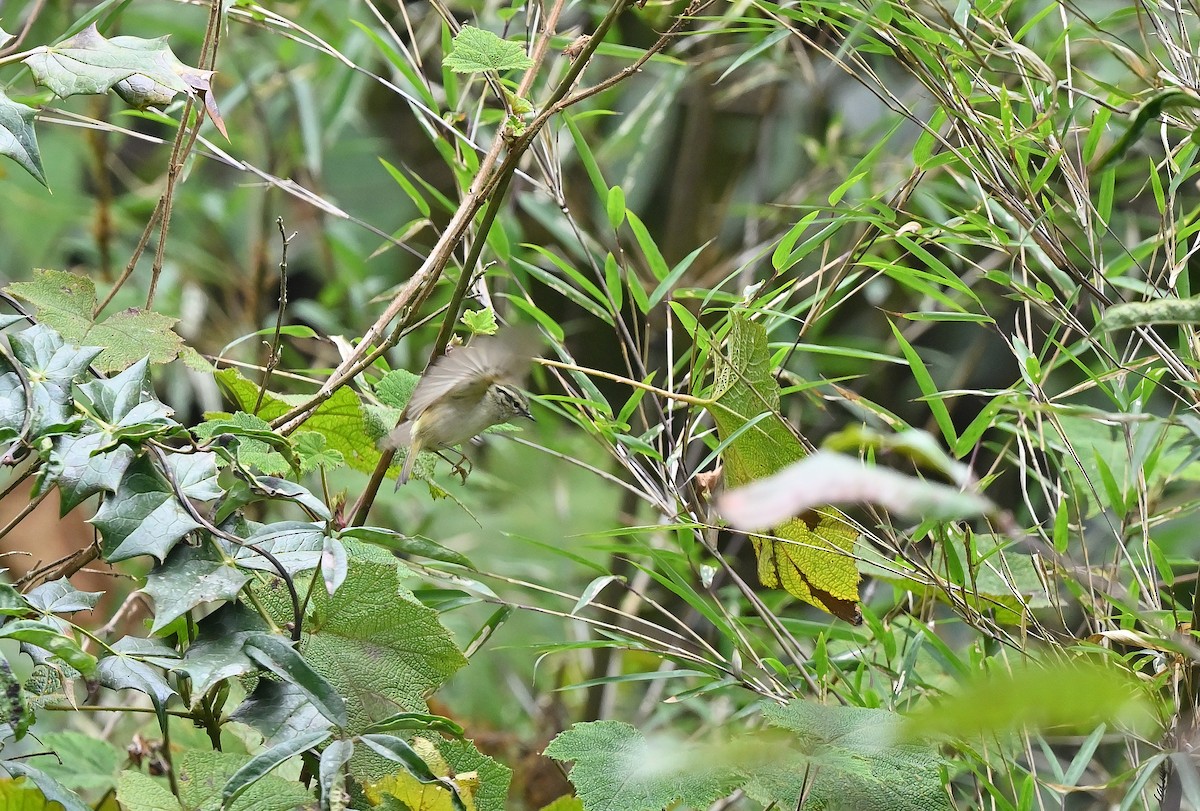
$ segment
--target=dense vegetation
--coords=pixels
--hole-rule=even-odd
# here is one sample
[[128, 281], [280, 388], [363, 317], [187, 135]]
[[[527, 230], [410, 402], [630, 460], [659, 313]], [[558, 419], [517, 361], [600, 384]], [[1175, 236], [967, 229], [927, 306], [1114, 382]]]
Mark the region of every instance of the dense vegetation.
[[[1200, 302], [1189, 289], [1199, 235], [1197, 8], [1175, 4], [746, 2], [472, 3], [34, 2], [0, 8], [0, 202], [0, 454], [0, 536], [9, 582], [0, 586], [0, 677], [5, 689], [0, 804], [7, 808], [184, 809], [866, 809], [1199, 807], [1197, 641]], [[423, 453], [411, 483], [392, 492], [403, 451], [386, 442], [426, 366], [457, 345], [521, 324], [541, 337], [528, 388], [536, 421], [490, 429], [458, 465]]]

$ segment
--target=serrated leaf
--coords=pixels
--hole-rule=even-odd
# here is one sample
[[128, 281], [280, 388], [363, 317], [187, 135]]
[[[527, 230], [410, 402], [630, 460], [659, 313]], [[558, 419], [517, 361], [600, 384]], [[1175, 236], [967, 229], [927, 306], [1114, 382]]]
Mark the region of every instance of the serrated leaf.
[[76, 732], [52, 732], [40, 735], [41, 743], [58, 757], [41, 757], [34, 761], [34, 765], [69, 789], [77, 791], [107, 791], [116, 787], [118, 772], [127, 755], [115, 746], [101, 738]]
[[885, 808], [891, 811], [937, 811], [952, 807], [939, 773], [944, 762], [933, 747], [913, 742], [902, 733], [904, 718], [886, 711], [842, 706], [828, 706], [797, 700], [783, 706], [768, 704], [761, 709], [770, 724], [787, 730], [795, 736], [795, 745], [779, 748], [775, 756], [746, 769], [750, 780], [744, 787], [749, 796], [766, 804], [775, 803], [784, 808], [820, 809], [854, 809]]
[[12, 356], [25, 367], [31, 401], [25, 403], [25, 392], [13, 376], [14, 386], [5, 385], [20, 402], [7, 398], [17, 414], [17, 426], [21, 424], [24, 410], [32, 408], [29, 439], [34, 439], [47, 432], [59, 433], [77, 423], [81, 419], [73, 413], [71, 387], [103, 349], [95, 347], [80, 347], [65, 343], [60, 335], [48, 326], [40, 324], [10, 336]]
[[148, 575], [143, 590], [154, 599], [155, 611], [151, 633], [156, 633], [177, 618], [199, 605], [217, 601], [233, 601], [251, 576], [230, 565], [208, 544], [195, 547], [184, 544], [175, 547], [161, 564], [155, 567]]
[[376, 385], [374, 389], [376, 395], [383, 403], [396, 409], [403, 409], [407, 404], [420, 379], [419, 375], [413, 373], [406, 370], [395, 370], [385, 375]]
[[104, 351], [95, 361], [96, 367], [105, 372], [119, 371], [146, 357], [153, 363], [166, 363], [176, 358], [182, 346], [182, 339], [171, 329], [177, 320], [153, 312], [133, 308], [119, 312], [99, 322], [94, 321], [93, 312], [97, 302], [94, 284], [90, 279], [66, 271], [38, 269], [31, 281], [14, 283], [8, 288], [13, 295], [35, 306], [40, 321], [57, 330], [66, 341], [103, 347]]
[[680, 742], [648, 739], [636, 728], [623, 722], [599, 721], [577, 724], [555, 737], [544, 751], [545, 756], [561, 761], [575, 761], [569, 776], [586, 811], [661, 811], [674, 803], [702, 809], [736, 789], [740, 781], [735, 768], [698, 756], [702, 750]]
[[[192, 750], [186, 750], [175, 757], [181, 799], [188, 808], [216, 809], [221, 806], [223, 789], [234, 775], [252, 759], [248, 756], [232, 753]], [[312, 794], [299, 783], [268, 774], [247, 788], [228, 808], [232, 811], [293, 811], [312, 802]]]
[[[718, 434], [725, 448], [722, 454], [726, 484], [732, 489], [769, 476], [804, 458], [804, 449], [779, 416], [780, 389], [772, 374], [765, 329], [740, 313], [732, 317], [727, 354], [713, 352], [716, 365], [712, 396], [715, 401], [707, 408], [717, 424]], [[794, 596], [853, 623], [860, 622], [857, 585], [860, 578], [851, 554], [857, 534], [834, 510], [813, 510], [776, 528], [774, 538], [750, 535], [757, 556], [759, 577], [767, 587], [782, 587]]]
[[[316, 409], [302, 425], [304, 430], [317, 432], [326, 437], [329, 449], [340, 452], [350, 467], [361, 472], [371, 472], [379, 461], [381, 453], [376, 443], [392, 426], [381, 427], [366, 419], [362, 404], [357, 394], [347, 387], [342, 387]], [[289, 398], [270, 392], [266, 393], [258, 410], [254, 413], [254, 404], [258, 400], [259, 386], [233, 369], [222, 369], [215, 373], [214, 378], [237, 407], [270, 422], [290, 410], [293, 400], [300, 403], [305, 397]]]
[[517, 69], [525, 69], [533, 65], [532, 60], [526, 56], [522, 44], [505, 41], [491, 32], [471, 26], [464, 26], [454, 38], [451, 52], [443, 58], [443, 67], [458, 73], [467, 73], [491, 71], [501, 72]]
[[[416, 601], [400, 584], [396, 565], [361, 561], [351, 558], [345, 582], [332, 597], [322, 588], [313, 589], [299, 649], [308, 663], [336, 688], [347, 704], [348, 731], [355, 734], [369, 725], [401, 711], [426, 711], [425, 698], [466, 661], [434, 611]], [[280, 588], [260, 597], [278, 622], [290, 622], [290, 601]]]
[[322, 716], [303, 690], [291, 683], [268, 679], [260, 679], [252, 692], [231, 716], [232, 720], [251, 726], [263, 735], [268, 745], [318, 729], [332, 728], [331, 722]]
[[187, 648], [182, 661], [175, 667], [191, 677], [193, 701], [197, 700], [221, 680], [252, 672], [258, 669], [242, 649], [248, 637], [270, 630], [262, 618], [239, 603], [228, 603], [199, 622], [199, 632], [195, 642]]
[[189, 92], [189, 86], [178, 74], [170, 60], [179, 65], [166, 43], [165, 36], [154, 41], [127, 36], [108, 41], [93, 24], [69, 39], [41, 50], [26, 59], [25, 63], [33, 72], [35, 83], [48, 88], [62, 99], [77, 94], [102, 94], [122, 80], [136, 75], [175, 92]]
[[165, 781], [157, 780], [139, 771], [126, 770], [121, 772], [118, 783], [117, 800], [124, 811], [182, 811], [182, 807], [166, 785]]
[[34, 128], [35, 109], [11, 100], [8, 96], [0, 91], [0, 154], [13, 160], [45, 187], [47, 183]]

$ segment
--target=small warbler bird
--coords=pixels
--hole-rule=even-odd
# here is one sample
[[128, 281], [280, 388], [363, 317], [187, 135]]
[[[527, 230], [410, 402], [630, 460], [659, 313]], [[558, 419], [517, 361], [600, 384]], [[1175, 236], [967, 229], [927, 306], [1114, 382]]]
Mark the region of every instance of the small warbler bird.
[[402, 414], [400, 425], [389, 434], [385, 444], [393, 448], [406, 448], [407, 452], [396, 488], [408, 482], [417, 455], [423, 451], [436, 451], [463, 443], [492, 426], [508, 422], [519, 416], [532, 420], [528, 400], [518, 387], [527, 374], [539, 341], [534, 330], [510, 329], [493, 336], [479, 336], [466, 346], [453, 349], [433, 363], [421, 378]]

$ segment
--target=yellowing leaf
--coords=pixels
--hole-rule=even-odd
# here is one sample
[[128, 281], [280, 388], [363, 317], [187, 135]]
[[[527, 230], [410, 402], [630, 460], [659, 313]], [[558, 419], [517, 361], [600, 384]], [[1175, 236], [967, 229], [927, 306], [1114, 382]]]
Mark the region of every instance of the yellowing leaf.
[[[779, 388], [771, 372], [765, 328], [736, 313], [732, 319], [726, 354], [713, 352], [716, 365], [712, 401], [708, 408], [715, 421], [721, 442], [726, 445], [722, 457], [726, 486], [734, 488], [771, 475], [805, 457], [805, 451], [779, 414]], [[857, 588], [860, 577], [851, 554], [857, 534], [836, 510], [822, 508], [806, 512], [778, 527], [774, 536], [750, 535], [758, 560], [759, 579], [768, 587], [781, 587], [796, 597], [855, 624], [861, 622]]]
[[[365, 785], [364, 792], [373, 805], [381, 805], [389, 795], [401, 801], [412, 811], [454, 811], [450, 789], [432, 784], [424, 784], [407, 772], [398, 772]], [[412, 747], [429, 766], [432, 772], [440, 777], [449, 776], [450, 769], [445, 759], [431, 742], [418, 736], [412, 742]], [[460, 796], [468, 811], [476, 811], [474, 798], [480, 783], [477, 772], [463, 772], [451, 777], [459, 790]]]

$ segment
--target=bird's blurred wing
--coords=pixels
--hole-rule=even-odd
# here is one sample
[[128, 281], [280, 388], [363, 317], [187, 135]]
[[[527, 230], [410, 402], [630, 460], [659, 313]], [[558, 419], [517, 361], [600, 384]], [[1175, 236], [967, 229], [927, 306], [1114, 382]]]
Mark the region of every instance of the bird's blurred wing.
[[445, 397], [481, 397], [490, 385], [499, 380], [518, 382], [524, 379], [540, 342], [535, 330], [510, 329], [495, 336], [479, 336], [468, 346], [455, 349], [438, 359], [422, 376], [404, 412], [405, 418], [412, 420], [420, 416], [429, 406]]

